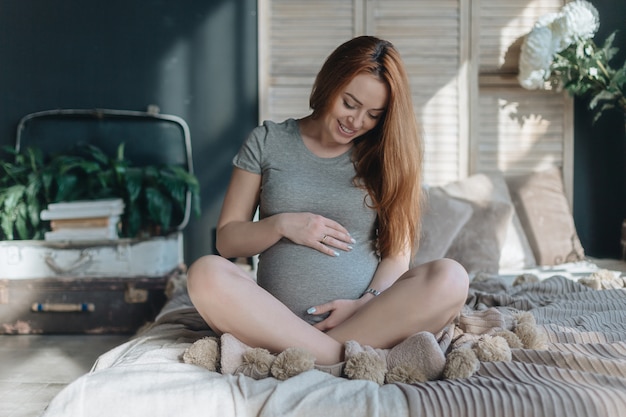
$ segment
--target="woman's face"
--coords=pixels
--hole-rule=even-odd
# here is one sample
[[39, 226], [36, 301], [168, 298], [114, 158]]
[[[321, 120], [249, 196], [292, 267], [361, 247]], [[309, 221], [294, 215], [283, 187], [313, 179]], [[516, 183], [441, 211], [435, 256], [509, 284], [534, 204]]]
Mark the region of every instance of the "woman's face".
[[388, 89], [386, 84], [371, 74], [363, 73], [354, 77], [344, 90], [340, 92], [324, 119], [326, 129], [331, 140], [337, 144], [348, 144], [358, 137], [373, 129], [383, 116], [388, 100]]

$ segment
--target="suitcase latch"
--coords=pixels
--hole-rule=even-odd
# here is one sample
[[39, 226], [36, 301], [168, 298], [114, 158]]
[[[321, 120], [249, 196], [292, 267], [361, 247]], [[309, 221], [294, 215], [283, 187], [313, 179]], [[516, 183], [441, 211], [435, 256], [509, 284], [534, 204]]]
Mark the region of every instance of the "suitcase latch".
[[139, 303], [143, 303], [147, 302], [148, 296], [148, 290], [135, 288], [134, 284], [127, 284], [127, 285], [124, 297], [126, 303], [132, 304]]

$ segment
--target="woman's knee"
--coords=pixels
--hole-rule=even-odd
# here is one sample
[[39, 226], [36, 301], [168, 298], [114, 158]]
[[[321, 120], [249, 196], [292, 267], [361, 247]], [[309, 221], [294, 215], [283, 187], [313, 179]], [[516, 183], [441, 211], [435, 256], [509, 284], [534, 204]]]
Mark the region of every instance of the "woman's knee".
[[467, 296], [469, 284], [469, 277], [465, 268], [459, 263], [452, 259], [444, 258], [433, 262], [431, 266], [433, 270], [432, 276], [436, 277], [436, 281], [440, 286], [442, 291], [444, 291], [449, 295], [456, 295], [464, 302]]
[[190, 267], [187, 273], [187, 285], [189, 294], [192, 299], [201, 294], [214, 294], [218, 292], [219, 282], [226, 274], [226, 270], [230, 267], [230, 262], [222, 257], [215, 255], [206, 255], [195, 261]]

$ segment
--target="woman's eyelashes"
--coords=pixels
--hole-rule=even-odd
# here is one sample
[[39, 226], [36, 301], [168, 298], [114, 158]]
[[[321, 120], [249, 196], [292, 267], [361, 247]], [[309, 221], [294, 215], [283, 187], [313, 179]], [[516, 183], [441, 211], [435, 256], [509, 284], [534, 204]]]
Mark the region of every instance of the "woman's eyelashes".
[[[345, 107], [350, 110], [354, 110], [357, 108], [356, 106], [349, 103], [348, 101], [344, 100], [343, 102]], [[368, 117], [373, 120], [377, 120], [380, 118], [380, 114], [377, 114], [367, 113]]]

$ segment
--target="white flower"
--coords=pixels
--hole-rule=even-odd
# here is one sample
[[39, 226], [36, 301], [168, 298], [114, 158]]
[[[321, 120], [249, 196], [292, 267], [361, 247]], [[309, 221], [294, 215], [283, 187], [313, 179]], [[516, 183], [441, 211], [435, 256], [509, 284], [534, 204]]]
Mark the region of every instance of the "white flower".
[[524, 39], [521, 49], [518, 80], [522, 87], [529, 89], [536, 89], [543, 88], [546, 80], [550, 79], [551, 71], [551, 65], [556, 54], [562, 51], [575, 42], [592, 38], [595, 34], [599, 27], [599, 15], [597, 10], [590, 2], [583, 0], [576, 0], [566, 4], [559, 13], [549, 13], [539, 18], [528, 35]]
[[538, 19], [534, 25], [534, 27], [547, 27], [551, 25], [556, 19], [560, 17], [561, 13], [555, 13], [549, 13], [542, 16]]
[[599, 28], [599, 15], [597, 9], [589, 2], [582, 0], [577, 0], [566, 4], [562, 9], [558, 18], [553, 21], [550, 25], [553, 32], [561, 40], [556, 51], [561, 51], [577, 40], [581, 39], [585, 40], [593, 37]]
[[543, 88], [545, 80], [550, 76], [550, 67], [555, 52], [552, 32], [547, 26], [536, 25], [526, 37], [521, 47], [518, 81], [524, 88], [531, 89], [536, 89]]

